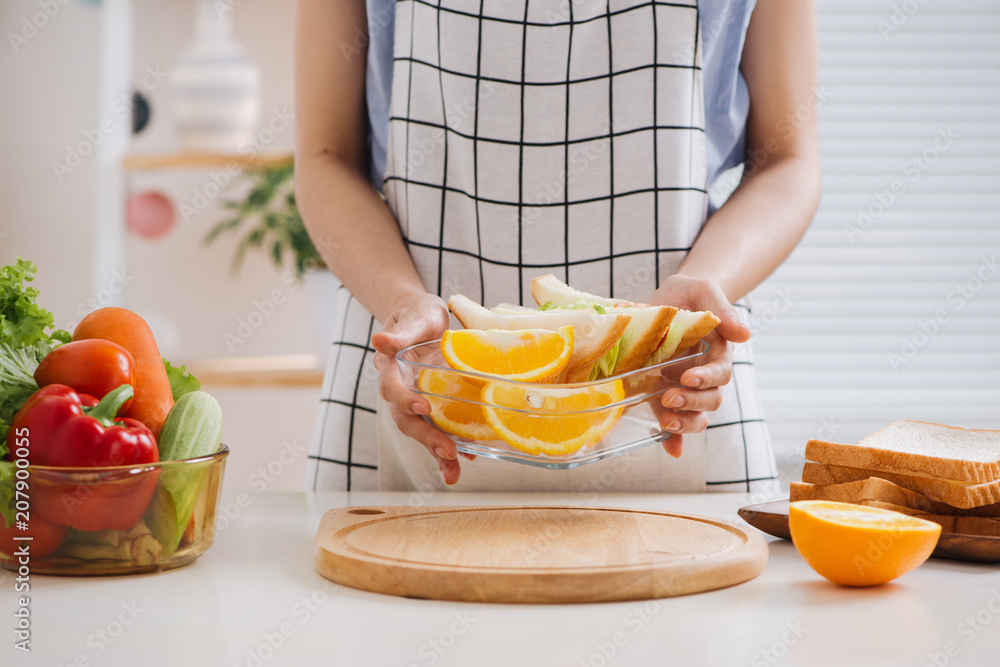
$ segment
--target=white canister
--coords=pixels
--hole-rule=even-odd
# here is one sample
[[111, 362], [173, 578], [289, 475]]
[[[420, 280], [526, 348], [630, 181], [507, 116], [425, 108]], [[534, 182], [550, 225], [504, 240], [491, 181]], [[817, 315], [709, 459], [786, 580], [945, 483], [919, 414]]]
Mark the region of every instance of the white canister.
[[259, 118], [260, 102], [260, 76], [258, 68], [232, 36], [232, 8], [223, 3], [215, 3], [210, 0], [199, 0], [196, 10], [196, 40], [184, 52], [171, 75], [171, 85], [173, 113], [183, 149], [188, 152], [235, 153], [247, 144]]

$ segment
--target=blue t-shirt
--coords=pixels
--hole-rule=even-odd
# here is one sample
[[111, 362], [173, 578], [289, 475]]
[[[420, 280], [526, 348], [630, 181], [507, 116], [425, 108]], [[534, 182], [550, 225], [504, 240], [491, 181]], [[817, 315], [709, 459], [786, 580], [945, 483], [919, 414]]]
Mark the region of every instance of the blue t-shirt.
[[[708, 184], [712, 185], [720, 173], [744, 162], [746, 121], [749, 109], [749, 96], [745, 80], [739, 70], [747, 27], [756, 0], [699, 0], [699, 9], [703, 50], [702, 59], [705, 111]], [[380, 187], [385, 168], [389, 124], [388, 119], [392, 83], [395, 0], [366, 0], [370, 39], [367, 56], [366, 89], [369, 129], [370, 168], [372, 181]]]

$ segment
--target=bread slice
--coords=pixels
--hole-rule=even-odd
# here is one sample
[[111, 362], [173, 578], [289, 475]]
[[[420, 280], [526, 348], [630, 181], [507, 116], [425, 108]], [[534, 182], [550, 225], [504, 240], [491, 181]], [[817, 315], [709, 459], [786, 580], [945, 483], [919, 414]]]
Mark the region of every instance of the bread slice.
[[462, 295], [454, 295], [449, 300], [449, 308], [466, 329], [498, 329], [503, 330], [536, 329], [556, 330], [563, 326], [574, 326], [574, 349], [569, 363], [559, 381], [571, 383], [587, 381], [592, 368], [619, 339], [632, 319], [627, 314], [617, 313], [600, 314], [592, 310], [564, 310], [538, 311], [527, 309], [523, 312], [498, 313], [485, 308]]
[[576, 290], [559, 280], [554, 275], [548, 274], [532, 279], [531, 294], [539, 305], [571, 306], [577, 304], [596, 305], [629, 315], [632, 319], [622, 336], [613, 374], [626, 373], [643, 367], [647, 360], [664, 338], [672, 321], [679, 309], [669, 306], [649, 306], [616, 299], [601, 297]]
[[981, 484], [970, 484], [926, 477], [919, 477], [889, 472], [834, 465], [812, 461], [806, 461], [802, 475], [803, 482], [819, 485], [841, 484], [847, 482], [866, 480], [870, 477], [878, 477], [942, 503], [964, 509], [977, 508], [1000, 503], [1000, 480]]
[[942, 504], [925, 509], [878, 499], [859, 492], [857, 501], [852, 499], [855, 495], [850, 489], [859, 489], [877, 477], [870, 480], [853, 482], [838, 485], [818, 486], [797, 482], [792, 483], [790, 500], [830, 500], [881, 508], [932, 521], [942, 526], [943, 532], [985, 536], [1000, 536], [1000, 517], [987, 517], [967, 515], [957, 515], [947, 511], [956, 509]]
[[710, 333], [720, 324], [721, 320], [710, 311], [695, 311], [679, 310], [673, 319], [667, 335], [659, 346], [646, 362], [647, 366], [658, 364], [680, 355], [692, 347], [699, 341]]
[[874, 476], [867, 479], [828, 485], [818, 485], [801, 482], [792, 482], [790, 486], [790, 501], [803, 500], [825, 500], [858, 504], [869, 500], [889, 503], [931, 513], [946, 514], [955, 514], [967, 510], [961, 510], [942, 502], [933, 500], [919, 493], [915, 492], [883, 479]]
[[807, 443], [805, 455], [808, 460], [835, 465], [974, 484], [980, 484], [1000, 479], [1000, 431], [970, 430], [919, 421], [906, 420], [896, 422], [862, 439], [854, 445], [812, 440]]

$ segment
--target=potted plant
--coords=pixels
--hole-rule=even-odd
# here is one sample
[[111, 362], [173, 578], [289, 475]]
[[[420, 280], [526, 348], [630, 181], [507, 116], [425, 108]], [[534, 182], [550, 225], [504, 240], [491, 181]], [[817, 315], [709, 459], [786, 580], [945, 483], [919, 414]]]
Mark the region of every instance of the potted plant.
[[325, 356], [334, 334], [334, 317], [336, 294], [339, 284], [329, 271], [305, 228], [296, 204], [294, 188], [294, 164], [289, 162], [255, 169], [247, 174], [252, 183], [250, 191], [243, 199], [226, 201], [223, 207], [233, 211], [233, 215], [215, 225], [205, 237], [204, 242], [209, 245], [223, 234], [242, 232], [232, 263], [233, 272], [238, 274], [248, 251], [264, 251], [280, 271], [290, 263], [295, 280], [305, 285], [313, 302], [321, 354]]

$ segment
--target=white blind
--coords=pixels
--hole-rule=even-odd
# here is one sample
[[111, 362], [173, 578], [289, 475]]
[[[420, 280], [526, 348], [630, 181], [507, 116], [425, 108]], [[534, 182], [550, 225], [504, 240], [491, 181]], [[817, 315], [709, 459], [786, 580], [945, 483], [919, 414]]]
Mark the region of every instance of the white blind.
[[804, 443], [813, 436], [851, 442], [897, 418], [917, 418], [968, 427], [1000, 428], [1000, 1], [986, 0], [819, 0], [819, 80], [827, 101], [818, 109], [824, 187], [820, 209], [804, 240], [787, 262], [752, 297], [758, 377], [784, 483], [799, 478]]

